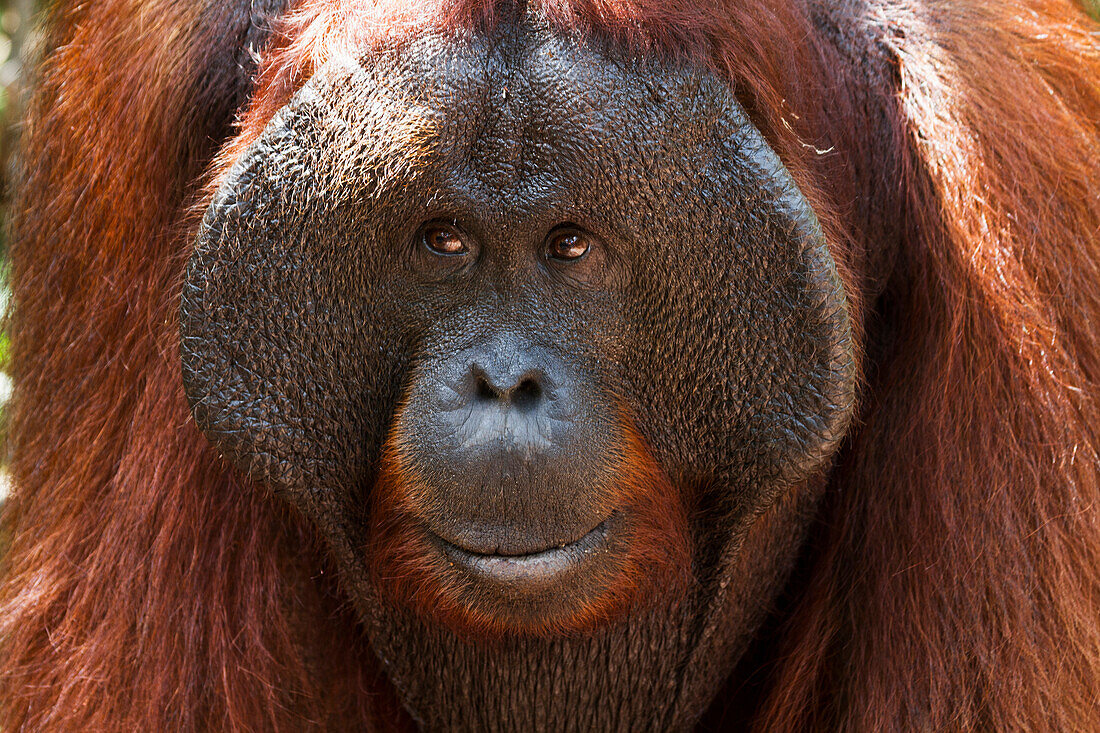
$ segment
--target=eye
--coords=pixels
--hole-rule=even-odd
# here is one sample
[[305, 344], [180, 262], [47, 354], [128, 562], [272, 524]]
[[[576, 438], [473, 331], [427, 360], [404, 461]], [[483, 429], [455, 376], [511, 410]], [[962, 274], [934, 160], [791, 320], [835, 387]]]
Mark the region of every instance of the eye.
[[461, 233], [453, 227], [441, 224], [429, 224], [423, 228], [421, 237], [428, 250], [435, 254], [443, 256], [455, 256], [467, 254], [469, 249]]
[[589, 236], [584, 232], [570, 228], [551, 233], [547, 243], [547, 256], [555, 260], [566, 262], [574, 261], [583, 257], [589, 252], [591, 245]]

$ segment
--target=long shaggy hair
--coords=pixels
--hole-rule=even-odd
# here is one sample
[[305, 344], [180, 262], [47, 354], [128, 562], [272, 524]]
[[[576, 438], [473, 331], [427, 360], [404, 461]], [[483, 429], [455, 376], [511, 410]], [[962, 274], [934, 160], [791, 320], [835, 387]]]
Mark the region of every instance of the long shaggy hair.
[[[1100, 95], [1100, 35], [1076, 4], [1051, 0], [809, 2], [805, 0], [530, 0], [554, 25], [648, 54], [664, 54], [711, 67], [730, 84], [822, 218], [858, 321], [865, 364], [859, 418], [837, 462], [789, 614], [778, 627], [754, 719], [757, 730], [1100, 730]], [[401, 715], [308, 527], [230, 471], [206, 445], [190, 419], [179, 377], [176, 306], [189, 240], [188, 213], [208, 181], [232, 161], [319, 63], [339, 52], [395, 41], [430, 27], [491, 25], [498, 13], [494, 0], [299, 0], [259, 51], [257, 83], [249, 84], [251, 39], [263, 40], [264, 14], [283, 11], [281, 0], [257, 0], [243, 10], [221, 1], [101, 0], [55, 10], [29, 116], [12, 245], [13, 492], [2, 520], [10, 538], [0, 590], [0, 727], [10, 730], [354, 729]], [[234, 130], [232, 114], [251, 98]]]

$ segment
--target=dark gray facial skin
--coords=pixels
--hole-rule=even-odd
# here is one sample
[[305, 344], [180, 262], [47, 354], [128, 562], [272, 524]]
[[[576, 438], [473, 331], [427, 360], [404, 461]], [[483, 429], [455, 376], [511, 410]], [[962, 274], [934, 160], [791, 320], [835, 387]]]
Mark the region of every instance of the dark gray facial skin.
[[[402, 701], [423, 728], [454, 730], [666, 730], [687, 728], [701, 715], [781, 588], [819, 495], [820, 479], [850, 417], [854, 375], [847, 308], [835, 268], [808, 203], [723, 82], [691, 67], [621, 56], [612, 49], [555, 34], [532, 16], [484, 35], [423, 36], [392, 52], [335, 60], [318, 71], [221, 182], [202, 225], [188, 271], [181, 314], [184, 382], [199, 426], [231, 460], [311, 519], [337, 561], [343, 583]], [[544, 617], [570, 614], [597, 595], [629, 547], [631, 510], [606, 483], [624, 432], [624, 408], [690, 515], [691, 581], [675, 592], [641, 600], [625, 619], [563, 634], [539, 630]], [[424, 540], [434, 582], [460, 584], [465, 602], [508, 620], [504, 634], [484, 639], [445, 626], [428, 610], [388, 602], [368, 572], [372, 495], [387, 437], [421, 482], [408, 520]], [[546, 552], [536, 579], [522, 563]]]

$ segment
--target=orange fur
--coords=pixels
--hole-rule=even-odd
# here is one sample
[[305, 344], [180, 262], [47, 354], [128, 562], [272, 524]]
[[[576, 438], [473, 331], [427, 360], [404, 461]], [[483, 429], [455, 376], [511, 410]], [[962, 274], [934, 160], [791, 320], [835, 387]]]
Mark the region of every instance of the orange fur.
[[[810, 199], [827, 229], [868, 353], [860, 417], [832, 475], [800, 601], [781, 629], [754, 724], [758, 730], [1100, 730], [1100, 499], [1098, 379], [1100, 375], [1100, 54], [1095, 27], [1074, 3], [1039, 0], [928, 2], [874, 0], [852, 29], [831, 29], [825, 3], [673, 0], [542, 0], [537, 4], [560, 27], [605, 35], [641, 52], [689, 57], [724, 74]], [[9, 541], [0, 593], [0, 727], [13, 730], [339, 729], [396, 715], [351, 614], [339, 602], [309, 529], [214, 458], [189, 420], [178, 377], [174, 299], [189, 238], [179, 231], [209, 149], [191, 98], [213, 48], [230, 34], [188, 3], [103, 0], [73, 5], [57, 17], [25, 134], [25, 162], [13, 239], [13, 492], [3, 515]], [[425, 27], [492, 23], [494, 2], [301, 1], [263, 57], [257, 91], [217, 166], [223, 169], [320, 61], [343, 45], [401, 36]], [[891, 73], [866, 76], [878, 53]]]

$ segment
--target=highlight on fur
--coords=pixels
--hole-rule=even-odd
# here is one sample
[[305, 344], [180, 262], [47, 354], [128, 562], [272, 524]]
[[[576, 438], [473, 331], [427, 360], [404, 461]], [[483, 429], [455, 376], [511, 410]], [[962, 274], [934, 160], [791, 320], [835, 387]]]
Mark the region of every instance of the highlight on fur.
[[[835, 468], [789, 616], [779, 621], [752, 722], [755, 730], [1008, 729], [1089, 730], [1100, 728], [1100, 404], [1100, 40], [1078, 4], [1048, 0], [842, 3], [668, 0], [532, 0], [532, 6], [569, 32], [600, 35], [641, 53], [671, 54], [710, 65], [729, 81], [823, 220], [852, 304], [867, 320], [861, 413]], [[26, 129], [12, 242], [13, 493], [3, 513], [10, 537], [0, 590], [0, 726], [13, 730], [303, 729], [389, 726], [401, 714], [330, 574], [310, 530], [213, 457], [189, 418], [178, 375], [175, 308], [189, 237], [185, 223], [208, 178], [217, 176], [320, 61], [350, 44], [395, 43], [430, 26], [459, 29], [493, 22], [498, 3], [489, 0], [295, 1], [270, 37], [262, 20], [285, 10], [278, 0], [253, 3], [257, 15], [222, 4], [105, 0], [55, 9]], [[255, 39], [259, 62], [254, 92], [250, 58], [236, 49], [240, 39]], [[234, 111], [250, 97], [237, 129], [230, 126]]]

